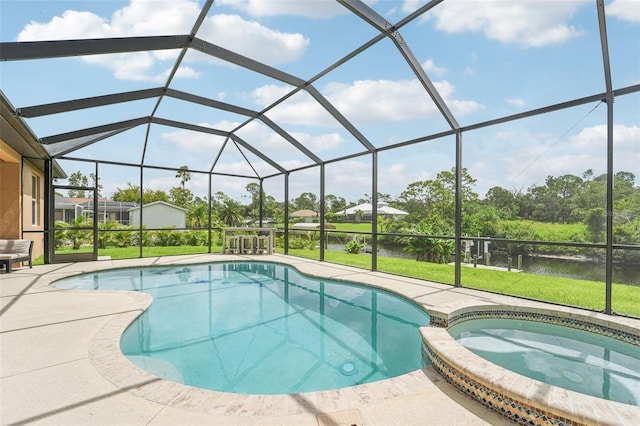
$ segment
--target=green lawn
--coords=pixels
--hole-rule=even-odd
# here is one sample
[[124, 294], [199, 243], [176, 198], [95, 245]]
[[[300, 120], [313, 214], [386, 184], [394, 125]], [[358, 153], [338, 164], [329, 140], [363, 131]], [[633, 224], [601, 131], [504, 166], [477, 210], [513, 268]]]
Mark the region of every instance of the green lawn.
[[[463, 267], [461, 274], [462, 286], [489, 291], [599, 311], [605, 309], [605, 284], [600, 282], [522, 273], [507, 272], [475, 268]], [[454, 283], [454, 267], [450, 265], [420, 262], [413, 260], [378, 256], [378, 271], [450, 284]], [[640, 317], [640, 287], [614, 283], [612, 291], [612, 309], [619, 314]], [[359, 267], [371, 270], [371, 256], [366, 254], [349, 254], [342, 252], [325, 250], [325, 261]], [[308, 258], [319, 259], [319, 250], [300, 249], [296, 250], [290, 249], [289, 254]]]
[[537, 239], [547, 241], [561, 241], [565, 242], [578, 241], [580, 237], [586, 235], [587, 229], [586, 225], [583, 223], [574, 223], [568, 224], [556, 223], [538, 222], [527, 220], [520, 220], [516, 221], [502, 221], [501, 224], [509, 226], [515, 226], [520, 228], [525, 227], [529, 228], [537, 235]]

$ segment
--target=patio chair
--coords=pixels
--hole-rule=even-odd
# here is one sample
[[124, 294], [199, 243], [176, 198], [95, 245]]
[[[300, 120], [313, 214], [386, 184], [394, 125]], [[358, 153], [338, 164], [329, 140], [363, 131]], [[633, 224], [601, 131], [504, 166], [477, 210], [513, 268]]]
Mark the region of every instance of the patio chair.
[[266, 236], [257, 236], [256, 239], [256, 245], [255, 250], [256, 254], [269, 254], [270, 252], [271, 239], [268, 235]]
[[232, 235], [227, 238], [227, 250], [229, 253], [236, 254], [240, 254], [241, 252], [241, 236]]

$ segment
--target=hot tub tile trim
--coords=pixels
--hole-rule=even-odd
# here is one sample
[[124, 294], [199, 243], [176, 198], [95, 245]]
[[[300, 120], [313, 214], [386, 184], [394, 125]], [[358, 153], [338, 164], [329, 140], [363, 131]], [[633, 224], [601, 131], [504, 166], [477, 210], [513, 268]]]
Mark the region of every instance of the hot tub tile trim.
[[[640, 419], [638, 407], [567, 391], [573, 397], [563, 398], [559, 406], [551, 407], [542, 400], [533, 396], [529, 396], [525, 390], [528, 386], [506, 386], [503, 378], [497, 380], [500, 370], [510, 377], [516, 377], [515, 383], [526, 381], [541, 383], [502, 368], [483, 359], [457, 343], [445, 330], [450, 326], [473, 319], [502, 318], [543, 322], [577, 329], [595, 333], [635, 345], [640, 345], [640, 330], [626, 325], [595, 317], [569, 312], [514, 305], [481, 305], [473, 306], [465, 305], [456, 310], [449, 307], [448, 312], [438, 311], [429, 312], [431, 319], [429, 326], [421, 329], [423, 337], [423, 356], [444, 379], [468, 396], [517, 423], [524, 425], [582, 425], [586, 424], [627, 425], [621, 418]], [[577, 412], [572, 403], [572, 398], [584, 403], [591, 399], [603, 402], [606, 408], [590, 414]], [[473, 367], [477, 363], [485, 368]], [[475, 361], [469, 363], [470, 358]]]
[[608, 321], [595, 318], [586, 319], [582, 316], [554, 310], [550, 314], [548, 309], [543, 312], [538, 312], [532, 308], [514, 307], [507, 308], [494, 306], [480, 306], [475, 310], [470, 310], [466, 307], [462, 313], [456, 311], [445, 317], [430, 312], [430, 326], [447, 328], [464, 321], [479, 319], [489, 319], [498, 318], [542, 322], [576, 329], [598, 334], [638, 346], [640, 345], [640, 332], [630, 327]]

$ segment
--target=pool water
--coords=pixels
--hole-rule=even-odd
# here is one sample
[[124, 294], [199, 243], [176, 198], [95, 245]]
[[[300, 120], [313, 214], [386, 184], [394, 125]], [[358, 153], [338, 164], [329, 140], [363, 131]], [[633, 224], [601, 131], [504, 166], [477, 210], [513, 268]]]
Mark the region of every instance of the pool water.
[[596, 397], [632, 405], [640, 405], [640, 347], [601, 335], [567, 327], [533, 321], [506, 319], [475, 319], [456, 324], [448, 329], [449, 333], [461, 344], [471, 351], [495, 364], [530, 378], [549, 384]]
[[333, 280], [318, 279], [306, 276], [289, 266], [273, 263], [232, 262], [172, 267], [151, 267], [108, 271], [72, 277], [55, 283], [56, 288], [79, 289], [116, 289], [148, 292], [154, 299], [148, 310], [131, 324], [122, 336], [121, 349], [128, 358], [142, 368], [160, 377], [197, 387], [227, 392], [254, 394], [284, 394], [333, 389], [382, 380], [422, 368], [420, 327], [429, 324], [429, 315], [409, 301], [384, 291]]

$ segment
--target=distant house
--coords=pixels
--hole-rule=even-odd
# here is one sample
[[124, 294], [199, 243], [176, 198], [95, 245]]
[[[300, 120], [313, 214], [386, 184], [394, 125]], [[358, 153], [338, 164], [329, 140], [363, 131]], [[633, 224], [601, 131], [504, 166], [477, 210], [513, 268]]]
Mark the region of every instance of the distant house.
[[176, 228], [185, 228], [186, 224], [186, 209], [179, 207], [163, 201], [158, 201], [151, 203], [129, 209], [129, 217], [131, 226], [140, 226], [140, 214], [142, 211], [142, 218], [143, 224], [147, 229]]
[[130, 209], [139, 206], [134, 202], [125, 202], [113, 201], [106, 199], [98, 199], [97, 214], [93, 213], [93, 199], [87, 198], [59, 197], [55, 196], [55, 220], [69, 223], [77, 217], [82, 216], [96, 220], [101, 223], [113, 222], [117, 222], [123, 225], [130, 225], [129, 214]]
[[[369, 203], [365, 203], [337, 212], [337, 215], [345, 216], [350, 220], [358, 220], [359, 211], [361, 212], [363, 220], [372, 220], [373, 205]], [[406, 216], [410, 213], [391, 207], [385, 202], [379, 202], [377, 205], [377, 215], [396, 219], [403, 216]]]
[[305, 224], [306, 223], [310, 223], [314, 220], [312, 219], [319, 216], [317, 212], [310, 210], [306, 209], [302, 209], [302, 210], [295, 211], [291, 213], [291, 217], [295, 219], [300, 219], [300, 218], [304, 219]]

